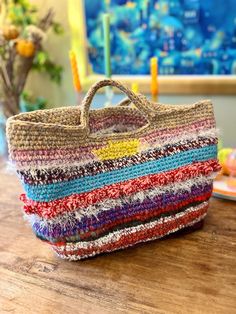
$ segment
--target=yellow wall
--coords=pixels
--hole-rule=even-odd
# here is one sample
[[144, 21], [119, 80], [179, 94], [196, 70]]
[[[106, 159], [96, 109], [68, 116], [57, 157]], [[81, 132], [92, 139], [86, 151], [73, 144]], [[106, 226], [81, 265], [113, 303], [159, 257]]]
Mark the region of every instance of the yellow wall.
[[[52, 7], [55, 12], [55, 20], [61, 23], [64, 29], [64, 33], [58, 37], [50, 31], [49, 32], [46, 39], [44, 43], [45, 48], [49, 51], [51, 56], [56, 62], [60, 64], [64, 67], [63, 79], [61, 87], [55, 84], [56, 83], [51, 82], [47, 75], [35, 73], [31, 73], [28, 79], [26, 89], [32, 91], [36, 95], [45, 97], [49, 102], [49, 106], [58, 106], [71, 105], [75, 104], [75, 100], [72, 82], [68, 52], [71, 47], [71, 32], [68, 17], [68, 5], [73, 3], [78, 0], [31, 0], [31, 2], [37, 5], [40, 9], [40, 13], [43, 14], [47, 11], [48, 8]], [[78, 16], [79, 19], [79, 13]]]

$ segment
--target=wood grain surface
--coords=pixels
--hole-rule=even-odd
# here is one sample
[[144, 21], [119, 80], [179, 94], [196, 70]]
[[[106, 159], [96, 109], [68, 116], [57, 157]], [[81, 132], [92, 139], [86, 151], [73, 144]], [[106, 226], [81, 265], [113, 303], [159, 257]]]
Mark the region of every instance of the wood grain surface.
[[18, 196], [22, 189], [15, 175], [7, 171], [3, 166], [0, 171], [0, 313], [41, 313], [45, 314], [56, 313], [103, 313], [227, 313], [231, 314], [236, 313], [236, 203], [212, 198], [210, 208], [203, 229], [185, 235], [152, 242], [129, 249], [78, 262], [70, 262], [61, 260], [55, 256], [48, 245], [35, 238], [22, 215], [21, 206]]

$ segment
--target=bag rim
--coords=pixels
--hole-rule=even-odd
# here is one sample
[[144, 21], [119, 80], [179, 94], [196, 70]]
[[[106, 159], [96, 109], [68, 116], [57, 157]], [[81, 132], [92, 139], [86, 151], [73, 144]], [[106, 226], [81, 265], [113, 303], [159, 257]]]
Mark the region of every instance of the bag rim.
[[[64, 112], [71, 111], [80, 112], [80, 108], [75, 106], [63, 106], [61, 107], [45, 109], [41, 109], [30, 112], [26, 112], [20, 113], [11, 117], [7, 119], [7, 125], [14, 124], [18, 124], [24, 126], [32, 126], [49, 127], [73, 130], [77, 130], [84, 129], [84, 127], [81, 123], [77, 125], [70, 125], [57, 123], [41, 122], [37, 122], [26, 119], [27, 120], [21, 119], [24, 117], [45, 116], [50, 113], [59, 112], [66, 113]], [[154, 108], [155, 116], [157, 118], [176, 112], [182, 112], [190, 110], [199, 107], [203, 105], [212, 105], [212, 101], [209, 99], [205, 99], [189, 104], [181, 104], [175, 105], [173, 104], [155, 103], [152, 104], [157, 108]], [[93, 115], [98, 116], [110, 111], [125, 112], [130, 111], [130, 113], [138, 111], [136, 110], [138, 109], [124, 106], [114, 107], [101, 108], [97, 109], [91, 109], [90, 111]], [[164, 106], [166, 110], [157, 110]], [[139, 115], [142, 115], [141, 111]]]

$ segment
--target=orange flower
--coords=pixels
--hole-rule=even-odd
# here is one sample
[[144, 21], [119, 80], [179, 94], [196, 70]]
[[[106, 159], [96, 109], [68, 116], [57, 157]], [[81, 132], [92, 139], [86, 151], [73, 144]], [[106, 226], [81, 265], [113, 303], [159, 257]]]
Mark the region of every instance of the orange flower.
[[19, 32], [17, 28], [13, 25], [8, 25], [10, 26], [4, 26], [2, 31], [3, 33], [3, 35], [6, 40], [10, 40], [15, 39], [19, 36]]
[[33, 42], [28, 40], [23, 39], [19, 39], [17, 42], [16, 49], [19, 55], [20, 55], [27, 58], [32, 57], [35, 53], [35, 46]]

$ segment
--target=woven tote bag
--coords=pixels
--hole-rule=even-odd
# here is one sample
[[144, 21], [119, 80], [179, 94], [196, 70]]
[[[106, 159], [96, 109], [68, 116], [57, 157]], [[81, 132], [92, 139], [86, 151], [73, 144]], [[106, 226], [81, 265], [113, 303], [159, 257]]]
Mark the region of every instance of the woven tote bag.
[[[209, 201], [212, 191], [212, 181], [220, 167], [217, 160], [217, 139], [213, 107], [210, 101], [201, 101], [192, 105], [166, 105], [153, 103], [142, 95], [136, 94], [115, 80], [102, 80], [91, 87], [84, 99], [80, 107], [68, 107], [24, 113], [8, 118], [7, 131], [10, 158], [22, 182], [25, 192], [20, 198], [24, 203], [24, 212], [36, 236], [50, 245], [60, 257], [70, 260], [78, 260], [105, 252], [109, 252], [134, 245], [138, 243], [160, 238], [185, 228], [193, 226], [203, 220], [207, 212]], [[114, 86], [129, 97], [118, 106], [109, 107], [97, 110], [90, 110], [91, 101], [98, 89], [105, 86]]]

